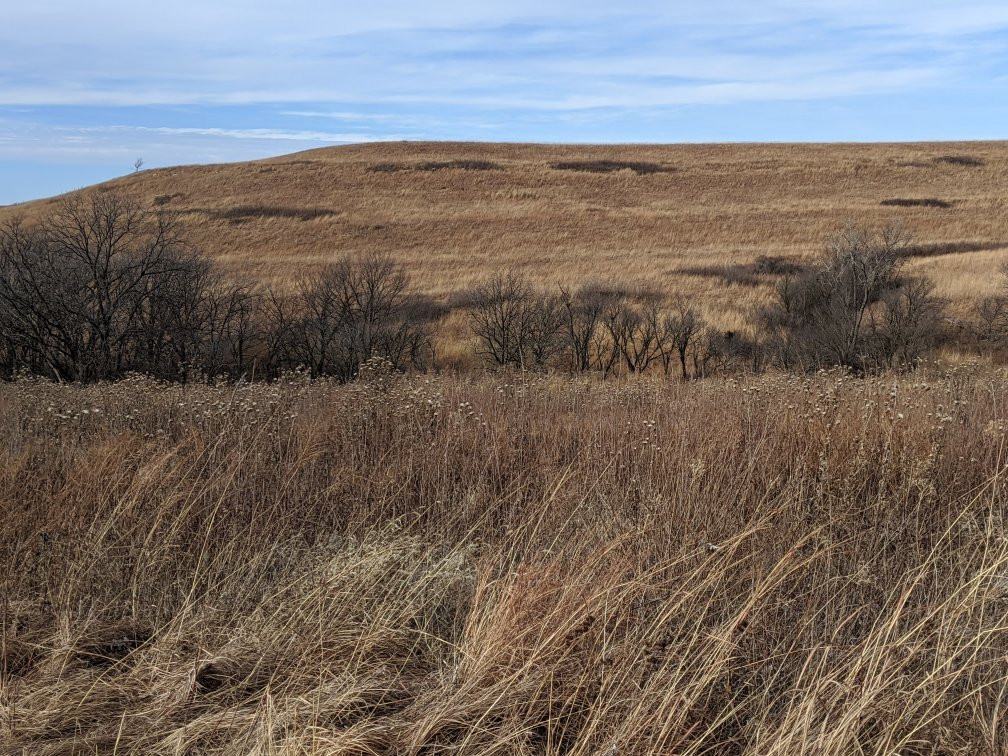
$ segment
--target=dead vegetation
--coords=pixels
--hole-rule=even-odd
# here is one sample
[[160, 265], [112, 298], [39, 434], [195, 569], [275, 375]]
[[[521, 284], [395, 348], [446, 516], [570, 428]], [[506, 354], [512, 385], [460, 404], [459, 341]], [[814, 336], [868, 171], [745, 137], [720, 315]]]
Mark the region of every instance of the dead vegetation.
[[546, 377], [459, 379], [376, 375], [344, 387], [294, 376], [275, 384], [172, 386], [141, 378], [83, 388], [26, 379], [0, 386], [0, 650], [0, 751], [21, 754], [471, 754], [697, 754], [1004, 753], [1008, 601], [1004, 458], [1008, 378], [964, 366], [949, 372], [857, 380], [838, 374], [685, 383], [576, 381]]
[[[22, 206], [26, 222], [4, 226], [1, 314], [6, 365], [97, 383], [81, 386], [20, 376], [0, 387], [0, 752], [18, 754], [554, 754], [1007, 753], [1008, 537], [1005, 498], [1008, 374], [967, 364], [941, 369], [923, 360], [935, 334], [998, 354], [1008, 349], [1008, 279], [1003, 275], [1005, 147], [991, 142], [952, 156], [947, 145], [714, 145], [627, 148], [404, 144], [316, 151], [311, 159], [145, 171], [118, 182], [144, 201], [123, 206], [129, 247], [57, 245], [58, 224], [34, 225], [45, 213], [87, 210], [86, 201]], [[436, 351], [426, 327], [437, 318], [448, 343], [495, 363], [494, 372], [404, 376], [379, 352], [425, 368]], [[204, 210], [185, 215], [192, 239], [238, 276], [226, 277], [182, 247], [146, 206], [176, 211], [180, 197]], [[912, 244], [881, 222], [918, 204], [878, 205], [878, 197], [956, 196], [955, 213], [916, 212]], [[266, 336], [272, 382], [240, 380], [251, 332]], [[752, 375], [769, 363], [804, 371], [839, 363], [847, 372]], [[675, 164], [676, 181], [639, 180], [637, 174]], [[123, 372], [161, 364], [170, 383]], [[265, 303], [269, 328], [251, 329]], [[834, 234], [852, 216], [866, 224]]]

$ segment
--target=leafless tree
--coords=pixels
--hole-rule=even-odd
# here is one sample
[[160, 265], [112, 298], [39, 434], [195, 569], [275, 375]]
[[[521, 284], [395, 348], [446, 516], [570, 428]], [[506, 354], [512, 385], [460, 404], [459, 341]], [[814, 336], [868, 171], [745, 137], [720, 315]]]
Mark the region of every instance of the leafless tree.
[[672, 360], [677, 357], [680, 369], [681, 381], [688, 380], [687, 360], [691, 347], [704, 328], [703, 321], [694, 307], [681, 304], [676, 312], [665, 314], [661, 320], [658, 329], [659, 336], [658, 343], [666, 375], [669, 374]]
[[927, 350], [931, 349], [937, 341], [942, 327], [942, 302], [935, 296], [933, 283], [923, 277], [908, 280], [901, 286], [884, 294], [878, 307], [871, 312], [871, 353], [877, 367], [884, 368], [910, 369], [916, 365]]
[[577, 372], [583, 372], [595, 369], [603, 369], [604, 365], [598, 345], [600, 337], [601, 323], [606, 306], [606, 295], [597, 286], [589, 285], [573, 291], [560, 286], [560, 300], [563, 310], [563, 328], [573, 370]]
[[980, 342], [988, 344], [995, 344], [1003, 341], [1008, 333], [1008, 296], [999, 293], [983, 297], [976, 305], [976, 322], [972, 329]]
[[430, 364], [433, 343], [417, 297], [409, 292], [404, 270], [385, 255], [373, 255], [340, 261], [301, 281], [292, 292], [261, 291], [249, 283], [225, 277], [215, 265], [185, 245], [172, 215], [147, 211], [133, 200], [111, 191], [67, 198], [40, 224], [14, 221], [0, 229], [0, 367], [6, 375], [23, 369], [60, 379], [84, 381], [114, 378], [133, 369], [175, 380], [249, 373], [260, 362], [268, 375], [295, 365], [306, 365], [313, 374], [352, 379], [360, 364], [372, 357], [385, 357], [398, 366]]
[[[920, 329], [935, 329], [941, 307], [924, 284], [903, 272], [902, 253], [908, 243], [908, 236], [897, 227], [889, 226], [877, 230], [849, 227], [829, 241], [820, 265], [800, 275], [785, 277], [777, 287], [775, 304], [762, 314], [769, 338], [776, 343], [779, 360], [786, 367], [812, 368], [836, 365], [860, 372], [875, 368], [890, 359], [901, 359], [918, 349], [909, 343], [891, 344], [891, 339], [911, 339], [916, 343], [920, 341]], [[880, 337], [884, 323], [892, 323], [885, 338]], [[879, 351], [886, 339], [890, 340], [889, 346]]]
[[470, 294], [469, 321], [471, 329], [477, 340], [477, 352], [496, 365], [511, 365], [522, 368], [543, 368], [561, 349], [564, 324], [564, 306], [561, 298], [536, 291], [525, 277], [513, 272], [495, 275], [475, 287]]
[[530, 285], [524, 277], [512, 272], [494, 275], [476, 286], [470, 294], [469, 321], [470, 327], [477, 340], [477, 352], [497, 365], [524, 365], [524, 334], [528, 327], [526, 322], [529, 306], [533, 293]]
[[1001, 266], [998, 287], [994, 293], [982, 298], [975, 307], [976, 318], [971, 329], [977, 341], [988, 346], [1001, 345], [1008, 339], [1008, 263]]
[[290, 297], [271, 289], [263, 299], [262, 316], [266, 324], [265, 338], [268, 364], [274, 370], [303, 365], [314, 375], [331, 375], [346, 381], [353, 378], [361, 364], [373, 357], [385, 357], [396, 367], [427, 364], [431, 350], [431, 340], [427, 329], [413, 317], [418, 311], [408, 290], [408, 280], [402, 267], [383, 254], [343, 259], [301, 280]]
[[607, 305], [603, 314], [603, 325], [614, 348], [621, 357], [628, 372], [643, 372], [659, 354], [658, 337], [659, 333], [657, 311], [654, 305], [642, 309], [623, 299], [615, 299]]
[[175, 221], [167, 214], [146, 212], [135, 202], [114, 192], [96, 192], [87, 197], [73, 196], [63, 200], [46, 220], [31, 227], [15, 221], [0, 231], [1, 276], [0, 300], [5, 319], [3, 329], [17, 341], [32, 365], [54, 377], [79, 381], [113, 377], [135, 367], [145, 334], [138, 328], [151, 304], [190, 259], [185, 254]]

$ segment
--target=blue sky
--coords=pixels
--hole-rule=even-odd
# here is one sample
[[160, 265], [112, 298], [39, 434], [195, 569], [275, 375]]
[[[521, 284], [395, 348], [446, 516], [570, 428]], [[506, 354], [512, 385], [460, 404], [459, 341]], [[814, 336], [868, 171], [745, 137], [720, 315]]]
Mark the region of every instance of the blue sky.
[[900, 0], [714, 0], [666, 3], [527, 0], [503, 2], [375, 0], [352, 2], [229, 0], [38, 0], [6, 4], [0, 27], [0, 205], [45, 196], [129, 172], [138, 156], [146, 167], [250, 159], [320, 146], [362, 141], [439, 139], [571, 142], [850, 141], [1008, 138], [1008, 1], [939, 2]]

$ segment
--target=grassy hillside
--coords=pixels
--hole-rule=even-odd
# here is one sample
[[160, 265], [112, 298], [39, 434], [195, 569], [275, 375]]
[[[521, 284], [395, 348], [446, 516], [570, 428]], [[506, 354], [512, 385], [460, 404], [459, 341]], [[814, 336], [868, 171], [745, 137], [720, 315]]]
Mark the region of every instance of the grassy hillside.
[[[181, 213], [192, 241], [231, 268], [266, 281], [281, 282], [340, 254], [366, 250], [385, 250], [406, 264], [418, 289], [447, 299], [482, 275], [504, 266], [516, 267], [543, 281], [576, 282], [596, 277], [620, 284], [699, 294], [709, 317], [725, 327], [741, 328], [752, 303], [766, 296], [774, 267], [759, 258], [803, 258], [817, 251], [828, 234], [846, 222], [901, 221], [921, 245], [912, 267], [932, 272], [942, 292], [962, 304], [992, 288], [993, 274], [1008, 249], [1008, 142], [906, 144], [589, 146], [446, 143], [395, 143], [329, 148], [247, 163], [148, 170], [110, 182], [157, 206]], [[0, 209], [0, 216], [44, 210], [48, 200]]]

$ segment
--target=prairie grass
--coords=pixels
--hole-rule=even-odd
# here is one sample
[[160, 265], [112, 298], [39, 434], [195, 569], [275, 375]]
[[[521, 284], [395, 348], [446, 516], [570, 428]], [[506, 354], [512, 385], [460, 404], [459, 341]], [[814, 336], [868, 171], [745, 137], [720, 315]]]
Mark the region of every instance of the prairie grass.
[[678, 384], [647, 380], [606, 382], [512, 375], [413, 377], [378, 374], [344, 387], [295, 375], [274, 384], [172, 386], [137, 377], [114, 384], [74, 387], [26, 379], [0, 387], [0, 752], [31, 754], [668, 754], [1005, 753], [1008, 681], [1008, 539], [1005, 498], [1008, 373], [963, 365], [904, 377], [778, 376]]
[[[501, 268], [519, 270], [544, 285], [577, 285], [595, 279], [626, 287], [650, 286], [673, 302], [685, 298], [702, 306], [706, 318], [715, 326], [741, 332], [753, 307], [766, 302], [775, 280], [695, 275], [691, 270], [752, 266], [761, 256], [810, 261], [831, 234], [851, 221], [876, 226], [895, 220], [911, 232], [921, 249], [993, 249], [1004, 258], [1008, 220], [1008, 149], [1005, 142], [876, 144], [555, 145], [403, 142], [329, 148], [249, 163], [147, 169], [109, 183], [149, 205], [181, 213], [191, 241], [234, 272], [268, 284], [290, 285], [310, 270], [347, 254], [382, 251], [404, 264], [417, 291], [446, 302]], [[976, 299], [967, 282], [968, 251], [959, 260], [943, 256], [931, 265], [937, 283], [958, 298], [953, 305], [966, 312]], [[14, 213], [46, 213], [47, 200], [0, 209], [0, 219]]]

